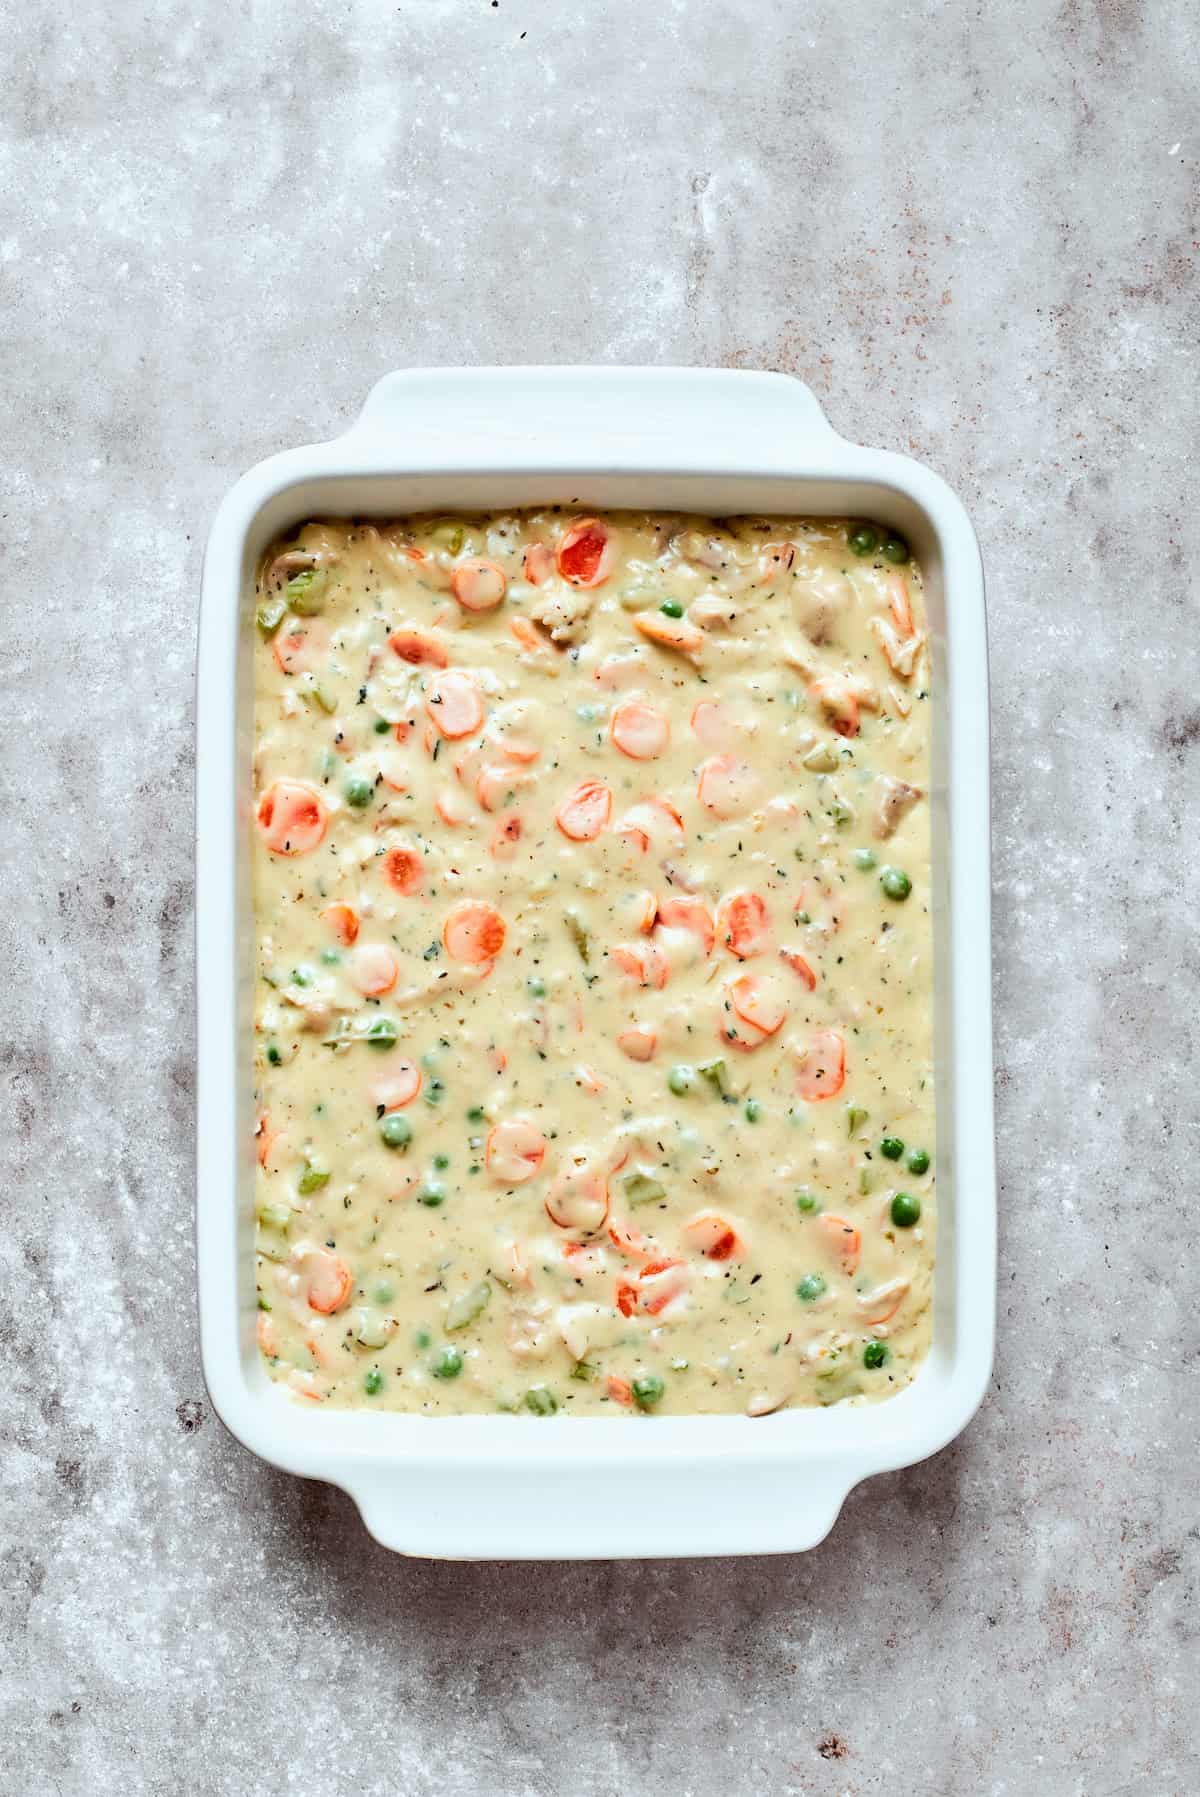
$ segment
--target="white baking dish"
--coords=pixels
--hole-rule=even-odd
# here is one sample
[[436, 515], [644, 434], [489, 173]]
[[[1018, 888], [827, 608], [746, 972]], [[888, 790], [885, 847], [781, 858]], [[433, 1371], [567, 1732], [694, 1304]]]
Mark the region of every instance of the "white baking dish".
[[[198, 1266], [204, 1372], [217, 1414], [247, 1447], [279, 1467], [344, 1487], [379, 1542], [406, 1553], [463, 1558], [565, 1558], [714, 1555], [806, 1549], [821, 1541], [856, 1482], [929, 1456], [965, 1426], [986, 1391], [994, 1344], [995, 1233], [990, 1002], [988, 694], [982, 572], [974, 533], [959, 500], [934, 473], [911, 460], [840, 439], [805, 386], [780, 375], [687, 369], [535, 368], [410, 371], [384, 377], [343, 437], [272, 457], [241, 478], [219, 508], [205, 556], [199, 644], [197, 724]], [[282, 529], [312, 514], [386, 514], [561, 502], [589, 508], [670, 507], [706, 513], [850, 514], [889, 523], [906, 535], [926, 572], [935, 667], [933, 831], [939, 1214], [934, 1339], [929, 1359], [911, 1388], [873, 1407], [782, 1411], [767, 1417], [431, 1418], [304, 1409], [266, 1376], [255, 1346], [251, 1033], [253, 929], [248, 873], [254, 568], [265, 544]]]

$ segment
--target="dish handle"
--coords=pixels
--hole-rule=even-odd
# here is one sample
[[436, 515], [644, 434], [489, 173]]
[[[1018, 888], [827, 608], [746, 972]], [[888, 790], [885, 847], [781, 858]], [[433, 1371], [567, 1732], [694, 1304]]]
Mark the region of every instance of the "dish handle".
[[809, 387], [789, 375], [751, 370], [583, 366], [405, 369], [383, 376], [372, 389], [358, 417], [341, 441], [367, 451], [383, 451], [411, 466], [429, 468], [450, 459], [461, 469], [466, 445], [479, 443], [481, 460], [493, 461], [497, 444], [509, 447], [510, 462], [540, 468], [598, 468], [615, 455], [628, 467], [632, 455], [653, 467], [667, 459], [675, 470], [712, 465], [712, 460], [768, 468], [779, 460], [792, 469], [809, 444], [827, 456], [831, 447], [842, 443]]

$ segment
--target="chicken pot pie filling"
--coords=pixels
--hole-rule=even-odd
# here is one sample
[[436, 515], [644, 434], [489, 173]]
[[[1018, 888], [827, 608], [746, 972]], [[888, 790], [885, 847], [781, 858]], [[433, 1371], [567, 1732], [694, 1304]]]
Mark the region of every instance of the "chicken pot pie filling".
[[300, 1400], [434, 1414], [507, 1411], [536, 1416], [743, 1412], [877, 1400], [909, 1384], [929, 1348], [935, 1221], [928, 789], [931, 673], [921, 573], [900, 538], [860, 521], [545, 510], [479, 516], [312, 522], [272, 546], [258, 571], [253, 821], [257, 970], [255, 1057], [257, 1339], [268, 1370]]

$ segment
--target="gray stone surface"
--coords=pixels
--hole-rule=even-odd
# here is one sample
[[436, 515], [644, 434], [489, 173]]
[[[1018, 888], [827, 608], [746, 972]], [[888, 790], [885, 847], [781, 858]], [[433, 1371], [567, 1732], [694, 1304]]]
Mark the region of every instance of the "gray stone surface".
[[[609, 1793], [1108, 1797], [1197, 1791], [1196, 895], [1200, 864], [1199, 530], [1194, 495], [1197, 340], [1197, 14], [1182, 0], [875, 7], [870, 0], [558, 3], [553, 0], [412, 0], [399, 5], [35, 5], [8, 13], [0, 42], [0, 340], [6, 404], [0, 467], [4, 708], [0, 1120], [4, 1143], [0, 1790], [18, 1797], [324, 1790], [436, 1797], [609, 1797]], [[791, 369], [809, 380], [844, 433], [925, 457], [962, 492], [978, 523], [989, 575], [994, 687], [998, 1125], [1003, 1209], [998, 1361], [989, 1400], [962, 1440], [931, 1463], [859, 1489], [821, 1550], [789, 1560], [532, 1568], [404, 1563], [372, 1545], [342, 1496], [274, 1474], [235, 1447], [209, 1412], [193, 1316], [190, 805], [193, 648], [200, 547], [218, 496], [240, 470], [275, 448], [337, 431], [387, 367], [496, 360], [698, 362]]]

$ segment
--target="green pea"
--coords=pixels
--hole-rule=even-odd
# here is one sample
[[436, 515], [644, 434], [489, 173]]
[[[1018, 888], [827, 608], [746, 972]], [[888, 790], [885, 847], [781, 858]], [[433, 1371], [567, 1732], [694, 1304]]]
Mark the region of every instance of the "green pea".
[[445, 1189], [433, 1181], [428, 1181], [417, 1195], [419, 1203], [428, 1208], [438, 1208], [445, 1202]]
[[909, 548], [905, 540], [897, 535], [891, 535], [884, 541], [882, 548], [882, 553], [885, 559], [894, 564], [901, 565], [909, 560]]
[[468, 1109], [466, 1115], [468, 1120], [474, 1123], [478, 1123], [485, 1120], [485, 1112], [482, 1106], [474, 1105]]
[[911, 879], [902, 869], [887, 865], [881, 872], [880, 883], [884, 892], [889, 898], [899, 901], [906, 899], [911, 891]]
[[380, 1017], [373, 1022], [366, 1033], [365, 1040], [370, 1047], [383, 1051], [393, 1046], [398, 1038], [397, 1026], [391, 1018]]
[[528, 990], [533, 997], [540, 998], [546, 996], [546, 987], [545, 982], [542, 978], [535, 976], [526, 980]]
[[440, 1349], [433, 1362], [431, 1369], [435, 1377], [445, 1380], [455, 1379], [461, 1373], [464, 1362], [462, 1352], [454, 1346], [446, 1346]]
[[651, 1409], [658, 1404], [664, 1395], [665, 1387], [662, 1378], [654, 1374], [646, 1374], [635, 1378], [631, 1383], [631, 1391], [637, 1406], [644, 1411]]
[[870, 1370], [880, 1369], [890, 1357], [890, 1350], [884, 1342], [874, 1341], [865, 1345], [863, 1353], [863, 1365]]
[[796, 1286], [796, 1295], [804, 1302], [813, 1302], [819, 1298], [825, 1293], [827, 1288], [826, 1281], [820, 1273], [811, 1273], [804, 1276]]
[[414, 1344], [418, 1350], [422, 1350], [427, 1349], [431, 1344], [431, 1337], [428, 1331], [419, 1328], [414, 1335]]
[[266, 1053], [266, 1057], [270, 1065], [274, 1066], [278, 1066], [282, 1064], [282, 1055], [278, 1045], [273, 1042], [267, 1045]]
[[879, 534], [873, 527], [866, 525], [859, 525], [848, 535], [848, 546], [856, 556], [865, 557], [873, 554], [879, 546]]
[[374, 789], [372, 783], [363, 776], [353, 776], [346, 781], [343, 791], [347, 804], [356, 809], [363, 809], [371, 802]]
[[303, 989], [313, 984], [312, 971], [304, 967], [300, 967], [293, 970], [292, 975], [292, 982]]
[[917, 1223], [921, 1214], [921, 1202], [918, 1197], [904, 1192], [897, 1192], [891, 1201], [890, 1213], [893, 1224], [901, 1228], [909, 1228]]
[[818, 1209], [818, 1199], [808, 1191], [802, 1191], [797, 1195], [796, 1200], [797, 1209], [803, 1213], [812, 1213]]
[[375, 735], [388, 735], [393, 727], [385, 718], [377, 718], [373, 727]]
[[363, 1389], [368, 1396], [376, 1396], [381, 1390], [384, 1383], [383, 1375], [376, 1367], [368, 1370], [363, 1379]]
[[372, 1301], [377, 1304], [386, 1304], [394, 1298], [395, 1292], [393, 1284], [387, 1280], [379, 1280], [372, 1290]]
[[445, 1083], [440, 1078], [434, 1078], [426, 1082], [424, 1093], [424, 1102], [431, 1106], [437, 1106], [441, 1102], [445, 1089]]
[[667, 1083], [671, 1092], [677, 1095], [684, 1095], [692, 1089], [695, 1077], [693, 1069], [689, 1066], [680, 1064], [670, 1070]]
[[745, 1114], [747, 1121], [753, 1123], [759, 1121], [762, 1115], [762, 1106], [760, 1102], [750, 1098], [745, 1105]]
[[450, 1160], [448, 1156], [443, 1153], [434, 1155], [433, 1162], [435, 1169], [445, 1171], [450, 1165]]
[[893, 1161], [899, 1161], [904, 1151], [904, 1142], [898, 1138], [891, 1137], [880, 1140], [880, 1153], [886, 1158]]
[[327, 948], [321, 951], [321, 959], [324, 964], [329, 965], [339, 964], [342, 958], [340, 952], [331, 948]]
[[534, 1415], [547, 1416], [555, 1414], [559, 1408], [557, 1399], [547, 1387], [533, 1387], [525, 1393], [524, 1404]]
[[397, 1113], [390, 1113], [384, 1117], [380, 1125], [379, 1133], [384, 1144], [391, 1149], [400, 1149], [405, 1147], [411, 1142], [413, 1134], [412, 1126], [408, 1119]]
[[676, 620], [683, 617], [683, 605], [678, 601], [671, 598], [661, 603], [660, 608], [661, 613]]
[[871, 871], [877, 864], [877, 859], [873, 851], [868, 848], [861, 848], [855, 851], [853, 859], [857, 868], [864, 871]]
[[907, 1164], [909, 1171], [916, 1176], [921, 1176], [928, 1172], [930, 1165], [930, 1155], [925, 1149], [914, 1149], [909, 1154]]

